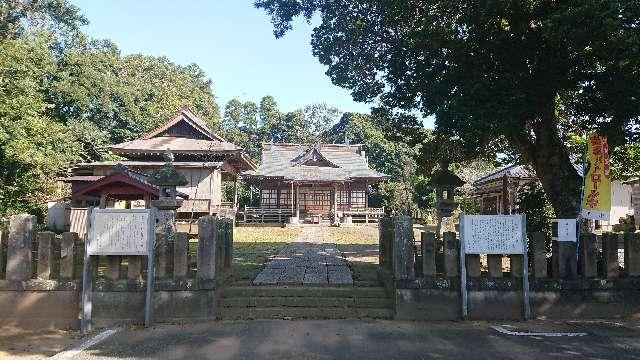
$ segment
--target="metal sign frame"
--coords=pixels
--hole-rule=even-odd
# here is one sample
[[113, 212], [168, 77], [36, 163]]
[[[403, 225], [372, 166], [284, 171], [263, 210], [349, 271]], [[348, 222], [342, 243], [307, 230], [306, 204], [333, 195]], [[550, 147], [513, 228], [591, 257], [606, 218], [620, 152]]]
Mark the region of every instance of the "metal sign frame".
[[[522, 239], [522, 252], [517, 254], [523, 255], [523, 291], [524, 313], [524, 319], [526, 320], [531, 317], [531, 313], [529, 297], [529, 282], [528, 259], [528, 252], [526, 228], [526, 214], [509, 216], [522, 216], [522, 221], [521, 233]], [[460, 284], [462, 301], [462, 315], [465, 320], [468, 316], [468, 298], [467, 283], [466, 260], [466, 251], [464, 225], [464, 218], [468, 215], [460, 214], [460, 268], [461, 280]], [[486, 215], [490, 217], [494, 215]]]
[[[87, 218], [87, 234], [85, 242], [83, 271], [82, 308], [81, 331], [84, 333], [91, 331], [92, 325], [91, 317], [92, 311], [92, 277], [91, 256], [110, 255], [121, 255], [125, 256], [136, 255], [147, 256], [147, 276], [146, 289], [145, 312], [144, 316], [145, 327], [151, 326], [152, 316], [152, 298], [154, 286], [155, 271], [154, 262], [155, 236], [155, 231], [156, 211], [154, 208], [148, 209], [96, 209], [92, 207], [88, 209]], [[89, 247], [91, 242], [95, 240], [94, 216], [102, 213], [144, 213], [148, 214], [146, 227], [147, 235], [147, 253], [134, 253], [125, 251], [121, 252], [109, 252], [108, 254], [90, 255]]]

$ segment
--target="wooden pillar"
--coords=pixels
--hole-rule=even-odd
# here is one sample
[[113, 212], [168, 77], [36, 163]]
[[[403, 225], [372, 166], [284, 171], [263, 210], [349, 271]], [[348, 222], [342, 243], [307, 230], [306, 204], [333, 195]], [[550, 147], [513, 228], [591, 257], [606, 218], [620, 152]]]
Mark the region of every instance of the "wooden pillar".
[[292, 180], [291, 185], [290, 199], [291, 207], [292, 214], [293, 216], [294, 208], [294, 184]]
[[238, 179], [237, 175], [236, 175], [233, 182], [233, 193], [232, 208], [237, 211], [238, 207], [238, 187], [237, 185]]
[[334, 215], [336, 218], [335, 220], [337, 221], [338, 220], [337, 211], [338, 207], [337, 206], [337, 199], [338, 201], [337, 192], [337, 185], [334, 185], [333, 188], [333, 209]]
[[300, 216], [299, 198], [299, 184], [297, 184], [296, 187], [296, 217], [299, 218]]
[[504, 214], [510, 214], [509, 204], [508, 183], [508, 177], [506, 174], [503, 176], [502, 183], [502, 206], [501, 213]]
[[101, 193], [99, 205], [100, 210], [101, 209], [105, 209], [106, 207], [106, 198], [107, 194], [103, 193]]
[[145, 192], [143, 196], [143, 200], [145, 204], [145, 209], [150, 209], [151, 207], [150, 203], [151, 201], [151, 194], [147, 192]]

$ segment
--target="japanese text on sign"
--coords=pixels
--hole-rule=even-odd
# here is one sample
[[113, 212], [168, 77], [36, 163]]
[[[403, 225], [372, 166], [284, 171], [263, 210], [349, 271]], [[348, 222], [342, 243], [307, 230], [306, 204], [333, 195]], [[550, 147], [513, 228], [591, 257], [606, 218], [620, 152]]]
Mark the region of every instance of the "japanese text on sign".
[[585, 218], [599, 220], [609, 220], [609, 214], [611, 207], [611, 173], [607, 139], [592, 132], [588, 139], [588, 170], [585, 176], [584, 198], [582, 200], [582, 216]]
[[89, 242], [87, 248], [90, 255], [147, 255], [150, 227], [150, 212], [146, 210], [122, 210], [106, 209], [104, 210], [94, 210], [92, 214], [92, 224], [88, 240]]
[[462, 225], [465, 248], [465, 253], [470, 254], [522, 254], [524, 250], [523, 226], [522, 215], [466, 215], [462, 217], [463, 224]]

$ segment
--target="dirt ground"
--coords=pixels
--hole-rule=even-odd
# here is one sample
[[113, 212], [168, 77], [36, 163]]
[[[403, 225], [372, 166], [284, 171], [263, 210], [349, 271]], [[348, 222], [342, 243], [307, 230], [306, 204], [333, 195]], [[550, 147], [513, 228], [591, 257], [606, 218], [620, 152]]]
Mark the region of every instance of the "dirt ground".
[[76, 331], [50, 330], [29, 331], [6, 327], [0, 327], [0, 359], [18, 359], [31, 360], [48, 358], [78, 342], [81, 337], [80, 333]]

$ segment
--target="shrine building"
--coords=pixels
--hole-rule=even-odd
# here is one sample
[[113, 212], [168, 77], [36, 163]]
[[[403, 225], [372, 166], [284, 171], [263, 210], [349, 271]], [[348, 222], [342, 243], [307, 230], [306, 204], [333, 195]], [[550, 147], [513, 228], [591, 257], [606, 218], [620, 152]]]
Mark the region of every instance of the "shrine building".
[[[147, 177], [152, 171], [161, 167], [165, 164], [164, 156], [168, 149], [174, 155], [173, 163], [176, 169], [185, 175], [189, 184], [177, 188], [180, 197], [184, 199], [182, 206], [178, 210], [178, 219], [197, 219], [202, 215], [226, 213], [232, 217], [237, 209], [237, 183], [240, 172], [256, 169], [255, 165], [243, 149], [212, 132], [209, 127], [186, 106], [180, 109], [178, 114], [154, 130], [137, 139], [111, 146], [111, 152], [125, 159], [116, 161], [105, 161], [77, 164], [72, 170], [72, 176], [59, 179], [71, 185], [71, 208], [85, 209], [90, 206], [130, 208], [149, 207], [150, 201], [158, 197], [158, 189], [147, 182]], [[229, 199], [223, 199], [223, 183], [229, 183], [233, 190]]]
[[243, 181], [260, 188], [260, 207], [244, 209], [244, 222], [314, 222], [330, 221], [335, 224], [356, 221], [368, 222], [375, 221], [384, 214], [384, 208], [369, 208], [369, 186], [389, 179], [389, 176], [369, 168], [367, 159], [362, 145], [324, 144], [306, 145], [285, 143], [281, 144], [262, 143], [262, 162], [257, 170], [246, 171], [242, 175]]

